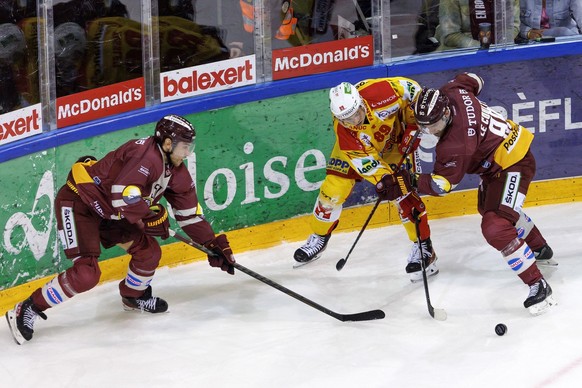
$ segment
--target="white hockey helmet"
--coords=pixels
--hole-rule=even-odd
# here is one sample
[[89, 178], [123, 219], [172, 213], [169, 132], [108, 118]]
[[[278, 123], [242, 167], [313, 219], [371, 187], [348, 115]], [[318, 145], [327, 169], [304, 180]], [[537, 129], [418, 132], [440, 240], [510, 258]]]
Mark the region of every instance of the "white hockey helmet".
[[361, 96], [355, 86], [347, 82], [342, 82], [342, 83], [330, 89], [329, 97], [330, 101], [330, 109], [333, 115], [340, 120], [344, 120], [355, 114], [360, 106], [363, 106], [363, 101]]

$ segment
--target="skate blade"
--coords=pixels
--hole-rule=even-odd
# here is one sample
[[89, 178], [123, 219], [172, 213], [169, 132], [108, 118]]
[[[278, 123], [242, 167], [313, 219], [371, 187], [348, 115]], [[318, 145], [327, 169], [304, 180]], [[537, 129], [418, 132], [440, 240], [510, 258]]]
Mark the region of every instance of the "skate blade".
[[551, 306], [557, 305], [557, 301], [553, 299], [553, 295], [550, 295], [543, 301], [529, 307], [528, 310], [532, 316], [537, 316], [543, 314], [548, 311]]
[[558, 262], [557, 261], [553, 259], [543, 260], [536, 259], [536, 264], [540, 266], [549, 267], [554, 267], [558, 266]]
[[[422, 271], [419, 271], [411, 273], [408, 274], [412, 283], [416, 283], [424, 281], [423, 280]], [[439, 273], [439, 269], [435, 267], [432, 263], [426, 270], [427, 279], [429, 277], [431, 277], [436, 275]]]
[[302, 262], [295, 262], [293, 266], [293, 269], [301, 268], [302, 267], [313, 262], [318, 260], [321, 256], [321, 254], [314, 257], [314, 258], [308, 261]]
[[5, 316], [14, 340], [18, 345], [21, 345], [27, 341], [21, 334], [16, 325], [16, 316], [13, 310], [9, 310], [11, 311], [6, 312]]
[[128, 311], [129, 312], [134, 311], [140, 313], [155, 314], [168, 313], [169, 311], [169, 309], [165, 311], [161, 312], [156, 312], [145, 310], [139, 307], [135, 307], [129, 306], [122, 302], [122, 306], [124, 311]]
[[124, 311], [136, 311], [142, 313], [144, 312], [143, 309], [141, 309], [137, 307], [132, 307], [127, 305], [122, 302], [122, 306]]

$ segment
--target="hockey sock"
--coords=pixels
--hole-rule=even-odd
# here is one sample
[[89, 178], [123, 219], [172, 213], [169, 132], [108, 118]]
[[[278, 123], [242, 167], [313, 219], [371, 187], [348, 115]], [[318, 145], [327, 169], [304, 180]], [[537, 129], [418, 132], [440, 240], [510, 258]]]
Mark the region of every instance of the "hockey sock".
[[130, 264], [127, 273], [125, 280], [121, 281], [119, 286], [121, 295], [125, 297], [138, 297], [142, 295], [144, 291], [148, 288], [153, 278], [154, 272], [152, 271], [147, 275], [143, 275], [137, 274], [138, 270], [133, 271]]
[[533, 283], [541, 278], [541, 274], [535, 263], [535, 257], [533, 252], [529, 246], [523, 240], [516, 238], [505, 247], [501, 252], [505, 260], [511, 269], [528, 285]]
[[42, 288], [42, 294], [46, 302], [52, 307], [65, 301], [69, 299], [69, 298], [61, 286], [59, 279], [60, 275], [47, 282]]
[[515, 226], [518, 234], [518, 237], [526, 241], [526, 242], [532, 249], [537, 250], [544, 246], [546, 243], [546, 241], [539, 230], [536, 226], [534, 222], [525, 213], [521, 212], [520, 217]]
[[337, 226], [342, 210], [342, 206], [324, 203], [318, 199], [315, 204], [310, 222], [310, 225], [313, 232], [319, 235], [329, 235]]

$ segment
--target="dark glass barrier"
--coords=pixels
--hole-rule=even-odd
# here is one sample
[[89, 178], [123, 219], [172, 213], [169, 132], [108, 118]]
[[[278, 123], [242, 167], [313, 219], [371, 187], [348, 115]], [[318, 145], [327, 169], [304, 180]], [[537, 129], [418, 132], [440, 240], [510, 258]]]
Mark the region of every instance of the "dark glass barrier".
[[577, 21], [582, 19], [582, 6], [578, 0], [554, 2], [539, 0], [180, 0], [0, 0], [0, 123], [7, 123], [0, 139], [0, 145], [43, 132], [175, 100], [264, 82], [371, 65], [454, 55], [454, 51], [506, 50], [570, 39], [579, 39], [581, 30]]
[[29, 1], [0, 0], [0, 115], [39, 102], [38, 77], [37, 12], [36, 2]]

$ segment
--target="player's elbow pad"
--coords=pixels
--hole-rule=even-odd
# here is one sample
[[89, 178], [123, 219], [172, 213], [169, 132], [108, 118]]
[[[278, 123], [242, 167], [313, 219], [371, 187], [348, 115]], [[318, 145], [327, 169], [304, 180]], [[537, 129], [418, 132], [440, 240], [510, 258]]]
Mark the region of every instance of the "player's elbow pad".
[[484, 83], [483, 79], [481, 77], [474, 73], [466, 73], [466, 75], [472, 78], [476, 81], [478, 85], [476, 95], [480, 94], [481, 90], [482, 90]]
[[431, 180], [430, 184], [433, 191], [439, 195], [444, 195], [450, 192], [457, 185], [452, 185], [445, 177], [435, 174], [431, 174]]

